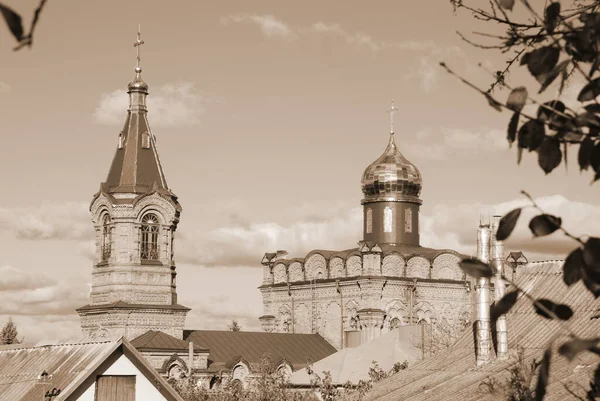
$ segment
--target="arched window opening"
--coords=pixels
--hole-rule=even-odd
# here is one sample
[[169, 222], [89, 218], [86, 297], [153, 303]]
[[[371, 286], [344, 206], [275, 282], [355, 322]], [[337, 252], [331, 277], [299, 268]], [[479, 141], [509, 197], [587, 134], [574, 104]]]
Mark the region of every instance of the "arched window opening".
[[282, 331], [286, 333], [290, 332], [291, 326], [291, 325], [290, 321], [286, 319], [282, 323]]
[[411, 233], [412, 231], [412, 210], [410, 209], [406, 209], [405, 212], [405, 232], [407, 233]]
[[389, 324], [390, 328], [390, 330], [394, 330], [398, 329], [401, 325], [401, 322], [399, 318], [396, 317], [391, 319]]
[[120, 134], [119, 132], [118, 143], [118, 149], [123, 149], [124, 143], [124, 136], [122, 132]]
[[372, 233], [372, 209], [370, 208], [368, 208], [366, 212], [366, 233], [368, 234]]
[[142, 135], [142, 148], [145, 149], [149, 149], [150, 147], [150, 136], [148, 132], [144, 132]]
[[387, 233], [391, 233], [392, 231], [392, 219], [393, 221], [392, 211], [391, 207], [387, 206], [384, 209], [384, 219], [383, 223], [384, 227], [384, 232]]
[[351, 317], [350, 321], [349, 326], [351, 330], [357, 330], [358, 328], [358, 319], [355, 315], [354, 317]]
[[142, 260], [157, 260], [159, 257], [158, 245], [159, 229], [159, 221], [156, 215], [149, 213], [144, 216], [142, 220], [141, 233], [140, 255]]
[[111, 237], [110, 216], [107, 214], [105, 214], [102, 219], [102, 227], [101, 250], [101, 259], [103, 262], [108, 260], [111, 254]]

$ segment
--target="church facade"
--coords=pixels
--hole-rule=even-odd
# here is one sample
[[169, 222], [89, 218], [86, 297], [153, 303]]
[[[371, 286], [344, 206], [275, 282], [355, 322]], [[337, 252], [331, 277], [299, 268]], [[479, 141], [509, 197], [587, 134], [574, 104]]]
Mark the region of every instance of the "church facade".
[[362, 177], [363, 237], [356, 248], [339, 251], [329, 250], [314, 250], [301, 258], [287, 258], [287, 252], [266, 253], [262, 260], [263, 270], [263, 282], [259, 288], [263, 297], [264, 314], [260, 319], [263, 331], [295, 333], [319, 333], [338, 349], [368, 341], [386, 332], [408, 324], [445, 322], [451, 325], [467, 324], [472, 318], [471, 282], [457, 265], [465, 256], [449, 249], [441, 250], [421, 247], [419, 236], [419, 210], [421, 203], [422, 178], [418, 168], [401, 154], [396, 144], [393, 126], [393, 113], [396, 109], [391, 107], [392, 125], [388, 144], [382, 155], [366, 168]]

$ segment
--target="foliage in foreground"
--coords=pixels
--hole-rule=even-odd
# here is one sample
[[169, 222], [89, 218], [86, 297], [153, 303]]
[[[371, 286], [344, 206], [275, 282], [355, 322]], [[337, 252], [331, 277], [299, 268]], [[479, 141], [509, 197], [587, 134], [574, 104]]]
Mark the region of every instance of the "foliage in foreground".
[[[539, 166], [547, 175], [564, 161], [566, 167], [568, 159], [568, 148], [578, 146], [578, 163], [581, 171], [592, 169], [592, 183], [600, 179], [600, 104], [597, 99], [600, 94], [600, 1], [573, 1], [570, 9], [563, 10], [560, 2], [547, 2], [542, 11], [535, 10], [527, 0], [521, 0], [519, 5], [530, 15], [528, 20], [515, 20], [512, 11], [516, 4], [515, 0], [493, 0], [486, 4], [489, 8], [472, 7], [461, 0], [450, 0], [455, 9], [467, 9], [476, 19], [497, 24], [507, 29], [504, 35], [482, 34], [496, 42], [492, 44], [477, 44], [463, 37], [467, 42], [484, 49], [496, 49], [513, 54], [502, 71], [497, 71], [491, 87], [485, 91], [459, 76], [443, 62], [441, 66], [484, 96], [489, 104], [498, 111], [508, 110], [512, 112], [507, 131], [507, 140], [510, 145], [517, 143], [517, 164], [521, 161], [524, 151], [536, 152]], [[574, 236], [563, 228], [561, 218], [544, 212], [527, 193], [523, 191], [539, 214], [529, 222], [529, 228], [535, 238], [561, 232], [578, 245], [566, 258], [563, 268], [563, 282], [569, 286], [581, 281], [597, 300], [600, 295], [600, 238]], [[569, 335], [569, 340], [560, 345], [557, 352], [572, 361], [579, 353], [587, 351], [600, 355], [600, 338], [580, 338], [570, 328], [567, 321], [576, 313], [568, 305], [556, 303], [547, 299], [534, 299], [503, 275], [504, 280], [513, 286], [513, 290], [490, 308], [493, 319], [508, 312], [516, 303], [519, 293], [528, 297], [537, 313], [547, 319], [559, 321], [561, 330]], [[546, 394], [552, 357], [552, 344], [548, 344], [541, 361], [531, 369], [511, 372], [510, 390], [505, 399], [542, 400]], [[525, 86], [511, 87], [506, 78], [510, 69], [517, 60], [539, 82], [538, 96], [558, 82], [556, 99], [542, 103], [531, 96]], [[568, 105], [559, 99], [568, 80], [576, 74], [586, 80], [577, 97], [578, 104]], [[495, 273], [492, 265], [476, 260], [465, 260], [460, 265], [466, 273], [474, 277], [490, 277]], [[498, 240], [506, 240], [514, 229], [521, 214], [522, 207], [505, 214], [501, 221], [497, 235]], [[588, 400], [600, 396], [600, 365], [598, 363], [587, 394]], [[506, 101], [502, 102], [492, 96], [495, 86], [508, 88], [510, 93]], [[526, 372], [538, 368], [537, 383], [533, 391], [528, 382], [533, 376]], [[527, 105], [538, 107], [535, 114], [523, 112]], [[498, 384], [488, 380], [485, 385], [498, 388]]]
[[170, 379], [168, 380], [172, 387], [187, 401], [273, 401], [277, 400], [288, 401], [342, 401], [351, 400], [360, 401], [371, 388], [373, 384], [407, 368], [409, 362], [396, 363], [389, 372], [385, 371], [374, 360], [369, 370], [369, 379], [353, 385], [349, 382], [340, 387], [335, 385], [329, 372], [323, 372], [321, 376], [308, 367], [308, 372], [311, 378], [311, 385], [309, 389], [293, 389], [284, 374], [276, 371], [268, 355], [264, 355], [260, 364], [257, 377], [251, 380], [247, 388], [243, 388], [240, 382], [236, 380], [230, 381], [224, 385], [212, 390], [207, 390], [198, 386], [195, 381], [188, 378], [184, 378], [180, 380]]

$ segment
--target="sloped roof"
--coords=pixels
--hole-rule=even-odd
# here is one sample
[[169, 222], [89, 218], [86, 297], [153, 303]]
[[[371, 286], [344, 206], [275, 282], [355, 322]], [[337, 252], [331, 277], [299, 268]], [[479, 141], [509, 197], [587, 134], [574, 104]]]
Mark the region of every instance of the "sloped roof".
[[[313, 364], [312, 370], [320, 376], [323, 372], [329, 372], [334, 384], [342, 385], [349, 381], [353, 384], [357, 384], [361, 380], [369, 380], [368, 372], [374, 360], [385, 371], [390, 371], [395, 363], [407, 361], [412, 362], [420, 359], [421, 351], [410, 340], [410, 336], [402, 335], [400, 330], [393, 330], [357, 347], [347, 347]], [[310, 385], [310, 377], [305, 367], [304, 368], [293, 373], [290, 378], [291, 385], [302, 386]]]
[[241, 358], [251, 365], [258, 365], [265, 354], [269, 354], [271, 362], [284, 359], [292, 365], [292, 369], [296, 370], [306, 366], [310, 363], [320, 360], [336, 352], [336, 349], [318, 334], [302, 334], [234, 331], [192, 330], [184, 330], [184, 339], [209, 350], [209, 369], [227, 368]]
[[[189, 341], [181, 340], [160, 331], [151, 330], [132, 340], [131, 343], [135, 348], [141, 351], [147, 350], [166, 351], [189, 351]], [[195, 351], [209, 351], [202, 348], [195, 344], [194, 345]]]
[[[560, 344], [568, 338], [560, 331], [558, 322], [548, 320], [536, 314], [530, 303], [525, 297], [521, 296], [514, 307], [507, 315], [507, 322], [510, 359], [506, 361], [495, 360], [481, 367], [476, 367], [473, 333], [468, 332], [459, 339], [456, 344], [444, 352], [416, 363], [407, 369], [375, 385], [367, 395], [366, 400], [390, 401], [395, 400], [417, 401], [456, 400], [465, 401], [472, 400], [493, 399], [479, 384], [489, 377], [506, 378], [508, 374], [506, 369], [514, 363], [518, 349], [523, 348], [525, 359], [529, 361], [533, 358], [540, 359], [551, 338], [556, 335], [560, 335], [554, 344]], [[570, 305], [576, 314], [568, 322], [569, 327], [579, 336], [586, 338], [597, 336], [600, 331], [600, 319], [592, 319], [599, 304], [581, 282], [569, 288], [562, 281], [562, 261], [530, 263], [522, 268], [516, 279], [517, 284], [535, 298], [545, 298]], [[550, 370], [550, 379], [545, 400], [561, 400], [569, 395], [563, 384], [578, 383], [570, 386], [571, 390], [581, 395], [587, 390], [597, 362], [597, 356], [588, 352], [583, 352], [572, 362], [554, 352]]]
[[62, 391], [55, 401], [65, 400], [76, 390], [115, 352], [120, 349], [169, 401], [183, 401], [166, 382], [124, 338], [97, 340], [86, 339], [75, 341], [68, 341], [58, 342], [54, 345], [16, 348], [0, 350], [0, 400], [21, 401], [39, 401], [42, 390], [38, 381], [38, 376], [45, 371], [51, 376], [46, 388], [50, 391], [54, 386]]
[[[145, 112], [133, 111], [128, 111], [124, 127], [121, 133], [123, 146], [117, 148], [106, 180], [104, 184], [108, 193], [124, 192], [129, 193], [147, 193], [153, 189], [160, 189], [169, 190], [166, 181], [158, 155], [154, 138], [150, 129]], [[143, 148], [143, 135], [149, 135], [149, 148]]]

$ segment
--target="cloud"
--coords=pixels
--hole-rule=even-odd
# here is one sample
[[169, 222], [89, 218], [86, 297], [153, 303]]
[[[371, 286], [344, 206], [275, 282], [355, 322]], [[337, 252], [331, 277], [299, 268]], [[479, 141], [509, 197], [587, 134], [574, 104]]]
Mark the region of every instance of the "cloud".
[[7, 93], [11, 91], [11, 87], [8, 83], [1, 81], [0, 82], [0, 93]]
[[456, 154], [460, 153], [461, 156], [508, 149], [505, 132], [497, 129], [474, 131], [462, 129], [440, 128], [438, 132], [431, 129], [420, 130], [416, 136], [416, 141], [404, 145], [411, 154], [419, 155], [419, 157], [435, 160], [443, 160]]
[[350, 45], [365, 46], [369, 48], [373, 51], [378, 51], [389, 45], [383, 42], [379, 42], [375, 40], [370, 36], [362, 32], [350, 33], [345, 30], [338, 24], [326, 24], [322, 22], [318, 22], [311, 26], [312, 31], [316, 33], [321, 33], [332, 34], [341, 37]]
[[265, 36], [269, 38], [279, 38], [289, 40], [296, 39], [298, 35], [284, 22], [271, 15], [255, 15], [236, 15], [224, 17], [221, 18], [221, 23], [225, 25], [232, 23], [244, 23], [249, 22], [257, 25]]
[[[180, 262], [200, 266], [260, 267], [260, 261], [265, 252], [287, 250], [290, 257], [303, 257], [310, 251], [316, 249], [342, 250], [356, 247], [362, 235], [362, 207], [306, 205], [296, 211], [292, 217], [269, 222], [252, 222], [251, 217], [244, 217], [244, 221], [249, 223], [245, 226], [233, 224], [205, 232], [185, 233], [185, 239], [178, 242], [176, 259]], [[527, 206], [527, 200], [523, 198], [498, 204], [464, 204], [451, 207], [443, 204], [435, 206], [429, 215], [422, 215], [420, 221], [421, 245], [437, 249], [452, 249], [467, 255], [474, 255], [476, 248], [476, 234], [480, 215], [502, 215], [517, 207]], [[528, 221], [536, 212], [528, 207], [524, 211], [516, 230], [506, 243], [506, 250], [522, 250], [531, 260], [564, 258], [576, 244], [564, 236], [556, 234], [547, 238], [533, 239], [528, 227]], [[562, 217], [566, 228], [570, 228], [575, 235], [600, 235], [593, 222], [600, 220], [600, 207], [572, 201], [559, 195], [538, 198], [538, 202], [544, 210]]]
[[[178, 83], [176, 84], [166, 84], [156, 89], [148, 96], [147, 104], [151, 114], [151, 125], [164, 127], [185, 126], [196, 125], [200, 123], [200, 117], [204, 111], [204, 105], [208, 100], [196, 92], [193, 83]], [[94, 114], [95, 121], [101, 124], [112, 125], [123, 124], [129, 104], [128, 96], [125, 90], [117, 90], [102, 95]]]
[[0, 283], [0, 291], [2, 291], [2, 301], [0, 305], [0, 315], [8, 315], [12, 316], [23, 315], [33, 316], [42, 315], [66, 315], [73, 314], [75, 309], [88, 303], [89, 288], [87, 283], [77, 276], [65, 278], [37, 272], [27, 271], [9, 266], [1, 266], [0, 271], [1, 276]]
[[31, 240], [48, 240], [52, 239], [67, 240], [88, 240], [93, 238], [94, 233], [87, 204], [72, 202], [68, 202], [64, 204], [49, 204], [34, 208], [18, 208], [14, 209], [0, 208], [0, 230], [12, 232], [17, 238]]

